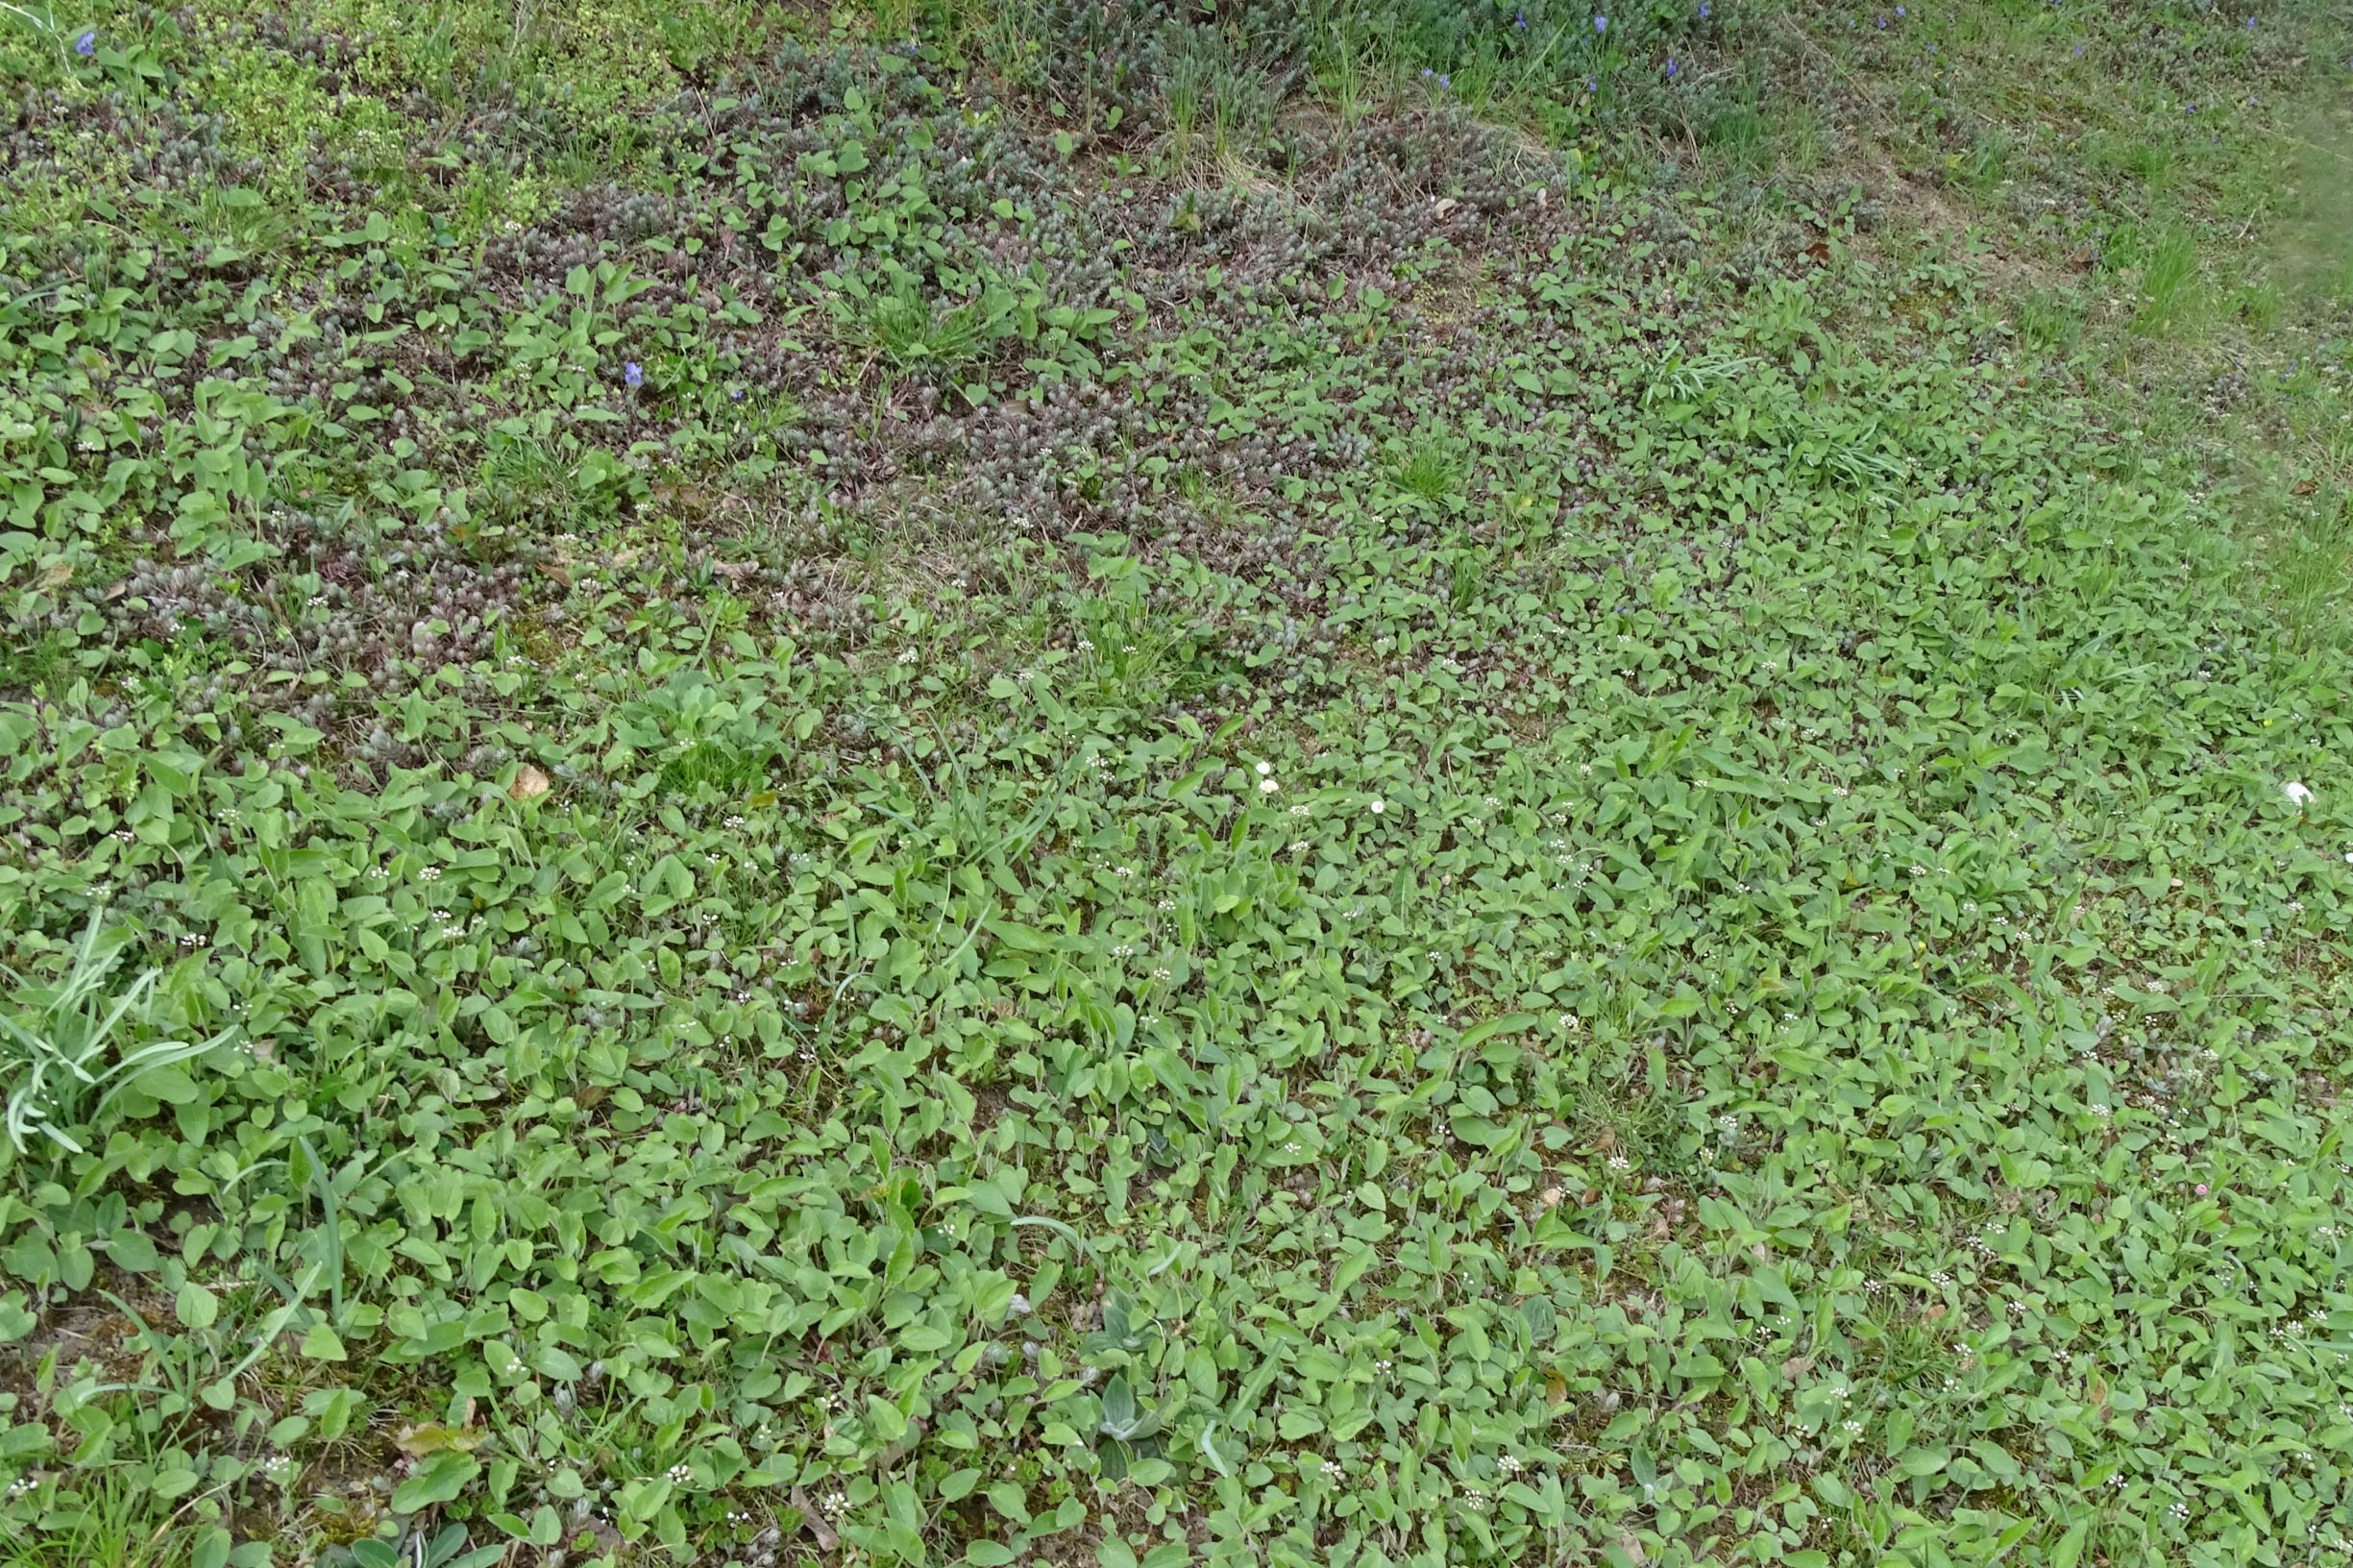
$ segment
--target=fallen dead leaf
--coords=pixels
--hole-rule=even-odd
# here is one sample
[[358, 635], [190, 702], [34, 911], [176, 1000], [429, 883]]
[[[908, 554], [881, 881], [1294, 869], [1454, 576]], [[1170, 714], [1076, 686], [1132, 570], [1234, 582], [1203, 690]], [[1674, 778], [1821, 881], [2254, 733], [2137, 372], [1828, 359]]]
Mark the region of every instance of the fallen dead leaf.
[[831, 1553], [839, 1547], [839, 1537], [827, 1524], [801, 1487], [796, 1486], [790, 1494], [792, 1505], [801, 1515], [802, 1525], [816, 1541], [821, 1552]]
[[512, 799], [519, 801], [532, 799], [550, 794], [551, 782], [546, 773], [534, 766], [527, 764], [520, 769], [508, 792]]

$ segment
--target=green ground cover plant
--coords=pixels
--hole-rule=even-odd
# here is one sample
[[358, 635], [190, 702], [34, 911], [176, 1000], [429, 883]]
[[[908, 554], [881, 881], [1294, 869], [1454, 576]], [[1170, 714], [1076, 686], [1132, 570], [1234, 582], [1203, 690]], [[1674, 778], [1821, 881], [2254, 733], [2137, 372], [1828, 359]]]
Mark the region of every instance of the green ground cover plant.
[[2342, 14], [2172, 4], [1327, 4], [890, 0], [843, 5], [202, 3], [178, 8], [0, 6], [0, 1562], [212, 1568], [700, 1564], [2320, 1564], [2353, 1551], [2353, 234]]

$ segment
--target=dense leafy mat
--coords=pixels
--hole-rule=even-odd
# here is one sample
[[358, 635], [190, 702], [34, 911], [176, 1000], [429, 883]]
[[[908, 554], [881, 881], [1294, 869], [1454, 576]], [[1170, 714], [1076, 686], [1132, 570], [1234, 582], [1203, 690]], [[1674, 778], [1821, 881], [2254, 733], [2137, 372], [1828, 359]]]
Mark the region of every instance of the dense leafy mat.
[[[2332, 1561], [2353, 1531], [2346, 983], [2353, 860], [2346, 666], [2267, 606], [2194, 476], [2122, 438], [2061, 332], [1843, 178], [1739, 174], [1763, 122], [1728, 83], [1747, 59], [1896, 70], [1904, 56], [1842, 14], [1399, 13], [1385, 56], [1331, 17], [1273, 6], [1216, 20], [1110, 6], [824, 19], [615, 3], [436, 21], [355, 0], [292, 20], [204, 9], [16, 31], [1, 299], [0, 928], [8, 933], [4, 1531], [12, 1562], [559, 1561], [2206, 1563]], [[2188, 12], [2153, 43], [2128, 20], [2022, 7], [1999, 15], [2212, 93], [2298, 83], [2308, 40]], [[1724, 155], [1703, 183], [1638, 179], [1623, 150], [1700, 118]], [[2026, 229], [2064, 249], [2115, 217], [2095, 204]], [[2322, 343], [2296, 386], [2334, 396], [2344, 348]]]

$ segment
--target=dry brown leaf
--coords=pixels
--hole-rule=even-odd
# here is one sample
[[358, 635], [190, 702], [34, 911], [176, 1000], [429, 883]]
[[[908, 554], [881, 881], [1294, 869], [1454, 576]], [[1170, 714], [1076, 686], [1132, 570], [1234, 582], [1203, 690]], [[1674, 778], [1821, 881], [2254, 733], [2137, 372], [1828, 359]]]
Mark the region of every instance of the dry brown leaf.
[[520, 769], [508, 791], [510, 797], [518, 801], [532, 799], [550, 794], [551, 782], [546, 773], [534, 766], [527, 764]]
[[802, 1525], [816, 1541], [821, 1552], [831, 1553], [839, 1547], [839, 1538], [810, 1500], [802, 1487], [795, 1486], [790, 1495], [792, 1504], [801, 1516]]

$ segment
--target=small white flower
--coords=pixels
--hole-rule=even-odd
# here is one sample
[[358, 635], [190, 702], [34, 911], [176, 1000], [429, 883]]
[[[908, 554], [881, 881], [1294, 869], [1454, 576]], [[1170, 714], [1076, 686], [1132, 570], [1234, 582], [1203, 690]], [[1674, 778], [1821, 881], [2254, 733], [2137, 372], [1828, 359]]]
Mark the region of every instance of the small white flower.
[[1278, 781], [1270, 777], [1262, 777], [1258, 786], [1261, 793], [1270, 795], [1277, 792], [1280, 786]]
[[1607, 1167], [1612, 1171], [1623, 1172], [1630, 1170], [1630, 1161], [1625, 1156], [1612, 1154], [1606, 1161]]
[[2290, 802], [2300, 809], [2311, 802], [2315, 797], [2314, 791], [2299, 781], [2291, 781], [2285, 785], [2283, 792]]
[[1256, 772], [1262, 777], [1269, 775], [1273, 772], [1273, 765], [1266, 761], [1260, 761], [1255, 766]]

